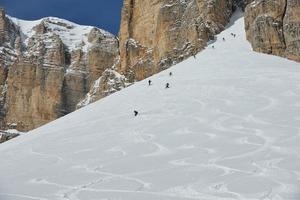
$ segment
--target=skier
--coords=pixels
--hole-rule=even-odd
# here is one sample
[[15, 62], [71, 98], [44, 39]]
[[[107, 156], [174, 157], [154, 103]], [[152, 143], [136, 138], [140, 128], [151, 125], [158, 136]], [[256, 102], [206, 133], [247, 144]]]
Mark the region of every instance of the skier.
[[153, 83], [151, 82], [153, 81], [149, 80], [148, 81], [149, 86]]
[[225, 41], [225, 38], [223, 36], [223, 41]]
[[169, 76], [172, 76], [173, 75], [171, 71], [169, 74]]
[[213, 44], [212, 49], [215, 49], [214, 45]]
[[134, 116], [137, 116], [139, 114], [138, 111], [134, 110]]
[[166, 88], [165, 86], [166, 89], [169, 88], [169, 83], [166, 83]]

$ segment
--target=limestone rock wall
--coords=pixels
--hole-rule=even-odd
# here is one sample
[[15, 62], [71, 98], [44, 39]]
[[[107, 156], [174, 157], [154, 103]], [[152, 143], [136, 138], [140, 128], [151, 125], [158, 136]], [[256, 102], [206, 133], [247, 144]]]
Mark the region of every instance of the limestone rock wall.
[[205, 0], [156, 0], [152, 1], [140, 0], [125, 0], [122, 12], [122, 17], [120, 31], [120, 49], [121, 63], [118, 69], [128, 77], [129, 81], [140, 80], [160, 71], [196, 53], [205, 47], [209, 39], [213, 39], [214, 35], [222, 31], [229, 21], [233, 8], [233, 1], [229, 0], [221, 0], [217, 1]]
[[276, 55], [284, 57], [300, 62], [300, 0], [256, 0], [246, 6], [245, 18], [245, 22], [246, 28], [247, 38], [251, 43], [254, 50], [259, 52]]
[[300, 62], [300, 1], [298, 0], [287, 0], [285, 14], [283, 20], [283, 29], [286, 47], [285, 56], [290, 59], [295, 60]]
[[63, 69], [59, 67], [55, 68], [46, 68], [38, 64], [34, 64], [29, 61], [21, 61], [12, 66], [9, 71], [7, 82], [8, 88], [6, 96], [6, 111], [5, 121], [8, 126], [14, 126], [19, 130], [29, 130], [53, 120], [60, 116], [61, 92], [62, 84], [64, 77]]

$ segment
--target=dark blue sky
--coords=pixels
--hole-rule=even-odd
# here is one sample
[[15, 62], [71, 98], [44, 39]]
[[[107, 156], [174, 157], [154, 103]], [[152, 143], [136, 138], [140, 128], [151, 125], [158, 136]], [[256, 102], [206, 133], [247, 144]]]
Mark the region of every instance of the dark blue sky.
[[99, 27], [112, 33], [117, 34], [119, 30], [120, 17], [123, 0], [0, 0], [0, 6], [4, 7], [9, 15], [19, 18], [28, 20], [32, 20], [39, 19], [43, 17], [52, 16], [67, 19], [76, 23], [84, 25], [90, 25]]

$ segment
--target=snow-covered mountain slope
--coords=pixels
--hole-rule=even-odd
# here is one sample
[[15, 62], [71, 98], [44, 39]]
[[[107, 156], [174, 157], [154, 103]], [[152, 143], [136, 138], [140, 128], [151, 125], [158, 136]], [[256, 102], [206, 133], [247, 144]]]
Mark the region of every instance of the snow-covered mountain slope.
[[[196, 59], [192, 58], [152, 77], [153, 85], [149, 87], [147, 80], [139, 82], [130, 87], [86, 107], [27, 134], [23, 135], [0, 146], [0, 200], [138, 200], [235, 199], [246, 200], [255, 199], [293, 200], [300, 199], [300, 64], [284, 59], [252, 52], [250, 46], [246, 41], [244, 33], [243, 18], [237, 17], [228, 29], [219, 35], [217, 41], [198, 54]], [[132, 116], [135, 108], [141, 113], [136, 117]], [[169, 89], [164, 89], [167, 82], [171, 83]], [[237, 33], [237, 38], [232, 37], [230, 33]], [[171, 70], [174, 76], [168, 75]], [[224, 36], [227, 41], [221, 41]]]

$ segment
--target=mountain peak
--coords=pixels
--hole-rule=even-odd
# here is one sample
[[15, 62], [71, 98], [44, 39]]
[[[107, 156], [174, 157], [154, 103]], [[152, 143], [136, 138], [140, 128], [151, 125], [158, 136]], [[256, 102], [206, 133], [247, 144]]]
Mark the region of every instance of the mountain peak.
[[69, 50], [69, 51], [73, 51], [79, 48], [86, 52], [90, 45], [87, 38], [89, 34], [93, 29], [97, 29], [100, 35], [100, 32], [104, 37], [109, 38], [114, 38], [113, 34], [95, 27], [89, 26], [79, 25], [64, 19], [62, 19], [55, 17], [47, 17], [37, 20], [31, 21], [27, 20], [23, 20], [7, 16], [12, 20], [12, 22], [18, 26], [22, 34], [24, 43], [27, 44], [29, 39], [36, 34], [54, 34], [58, 35]]
[[0, 16], [1, 18], [5, 16], [5, 9], [2, 7], [0, 7]]

